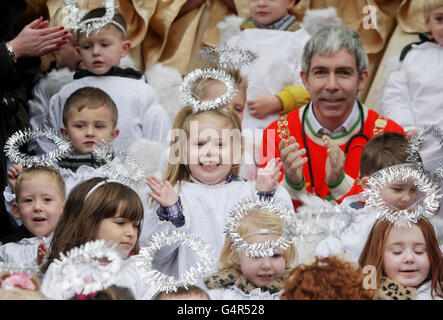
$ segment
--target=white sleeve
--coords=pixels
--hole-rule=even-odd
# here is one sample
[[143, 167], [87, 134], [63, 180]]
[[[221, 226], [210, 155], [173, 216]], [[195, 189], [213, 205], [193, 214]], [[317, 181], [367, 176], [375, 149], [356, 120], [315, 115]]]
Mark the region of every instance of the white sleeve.
[[[48, 112], [46, 119], [43, 126], [44, 130], [52, 130], [61, 136], [60, 131], [62, 124], [62, 115], [64, 102], [62, 98], [59, 94], [55, 94], [50, 100]], [[37, 152], [38, 155], [49, 152], [55, 149], [55, 144], [50, 141], [46, 139], [37, 139], [38, 147], [39, 150]]]
[[390, 119], [393, 120], [403, 127], [405, 131], [417, 128], [415, 117], [411, 107], [412, 100], [409, 89], [408, 78], [405, 61], [404, 61], [400, 70], [392, 72], [386, 84], [381, 101], [381, 107], [385, 116]]
[[5, 201], [5, 208], [8, 213], [18, 222], [18, 220], [13, 217], [12, 214], [12, 205], [15, 201], [16, 200], [14, 191], [13, 193], [8, 183], [3, 193]]
[[32, 99], [28, 100], [29, 108], [30, 124], [33, 130], [36, 130], [42, 128], [47, 117], [49, 105], [49, 98], [46, 93], [45, 87], [47, 82], [47, 78], [42, 78], [34, 87], [32, 91]]

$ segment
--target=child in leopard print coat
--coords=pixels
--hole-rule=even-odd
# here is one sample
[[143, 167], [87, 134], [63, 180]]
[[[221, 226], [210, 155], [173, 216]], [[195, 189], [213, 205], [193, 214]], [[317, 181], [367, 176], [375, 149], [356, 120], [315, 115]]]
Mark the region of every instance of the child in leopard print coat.
[[[296, 249], [292, 243], [284, 250], [280, 249], [272, 256], [267, 256], [259, 258], [254, 258], [248, 257], [243, 251], [237, 252], [233, 246], [232, 241], [228, 235], [225, 241], [221, 254], [219, 267], [217, 272], [203, 279], [204, 283], [208, 289], [207, 291], [212, 300], [279, 300], [284, 288], [284, 281], [287, 277], [291, 269], [296, 256]], [[284, 230], [284, 223], [279, 217], [265, 209], [253, 209], [241, 220], [240, 225], [237, 231], [246, 242], [251, 243], [263, 242], [269, 240], [274, 241], [282, 235]]]
[[433, 226], [426, 218], [421, 218], [417, 223], [410, 226], [403, 226], [399, 227], [386, 221], [377, 221], [372, 228], [358, 262], [362, 268], [369, 265], [374, 266], [376, 271], [376, 280], [378, 291], [378, 299], [383, 300], [443, 300], [443, 258]]

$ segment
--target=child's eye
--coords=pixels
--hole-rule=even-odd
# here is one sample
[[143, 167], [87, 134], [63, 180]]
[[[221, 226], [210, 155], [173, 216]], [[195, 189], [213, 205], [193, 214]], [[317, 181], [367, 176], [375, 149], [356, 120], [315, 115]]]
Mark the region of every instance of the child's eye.
[[272, 256], [274, 258], [278, 258], [282, 256], [281, 254], [277, 253]]
[[53, 198], [46, 197], [45, 196], [44, 201], [48, 202], [53, 200], [51, 199]]
[[27, 198], [23, 199], [24, 204], [25, 203], [28, 203], [34, 201], [30, 198]]
[[81, 124], [74, 124], [73, 126], [76, 128], [81, 128], [84, 126]]

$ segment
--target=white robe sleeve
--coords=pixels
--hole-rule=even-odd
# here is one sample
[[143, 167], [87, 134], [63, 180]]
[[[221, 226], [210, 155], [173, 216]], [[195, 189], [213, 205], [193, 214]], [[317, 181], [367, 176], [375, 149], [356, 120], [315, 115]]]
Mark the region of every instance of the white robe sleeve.
[[406, 132], [412, 129], [417, 129], [416, 120], [411, 106], [412, 102], [408, 80], [408, 76], [406, 68], [408, 62], [405, 60], [400, 70], [395, 71], [391, 74], [384, 90], [381, 102], [381, 107], [385, 116], [388, 118], [393, 120], [403, 127]]

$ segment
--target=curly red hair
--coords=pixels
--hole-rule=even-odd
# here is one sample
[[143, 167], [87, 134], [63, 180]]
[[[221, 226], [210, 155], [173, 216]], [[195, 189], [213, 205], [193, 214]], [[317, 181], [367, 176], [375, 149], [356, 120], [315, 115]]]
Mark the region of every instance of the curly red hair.
[[281, 300], [373, 300], [376, 296], [376, 291], [372, 289], [365, 289], [363, 286], [364, 275], [361, 268], [356, 264], [342, 259], [336, 256], [330, 257], [316, 257], [315, 261], [309, 265], [303, 264], [298, 266], [292, 270], [285, 284], [284, 292], [281, 297]]

